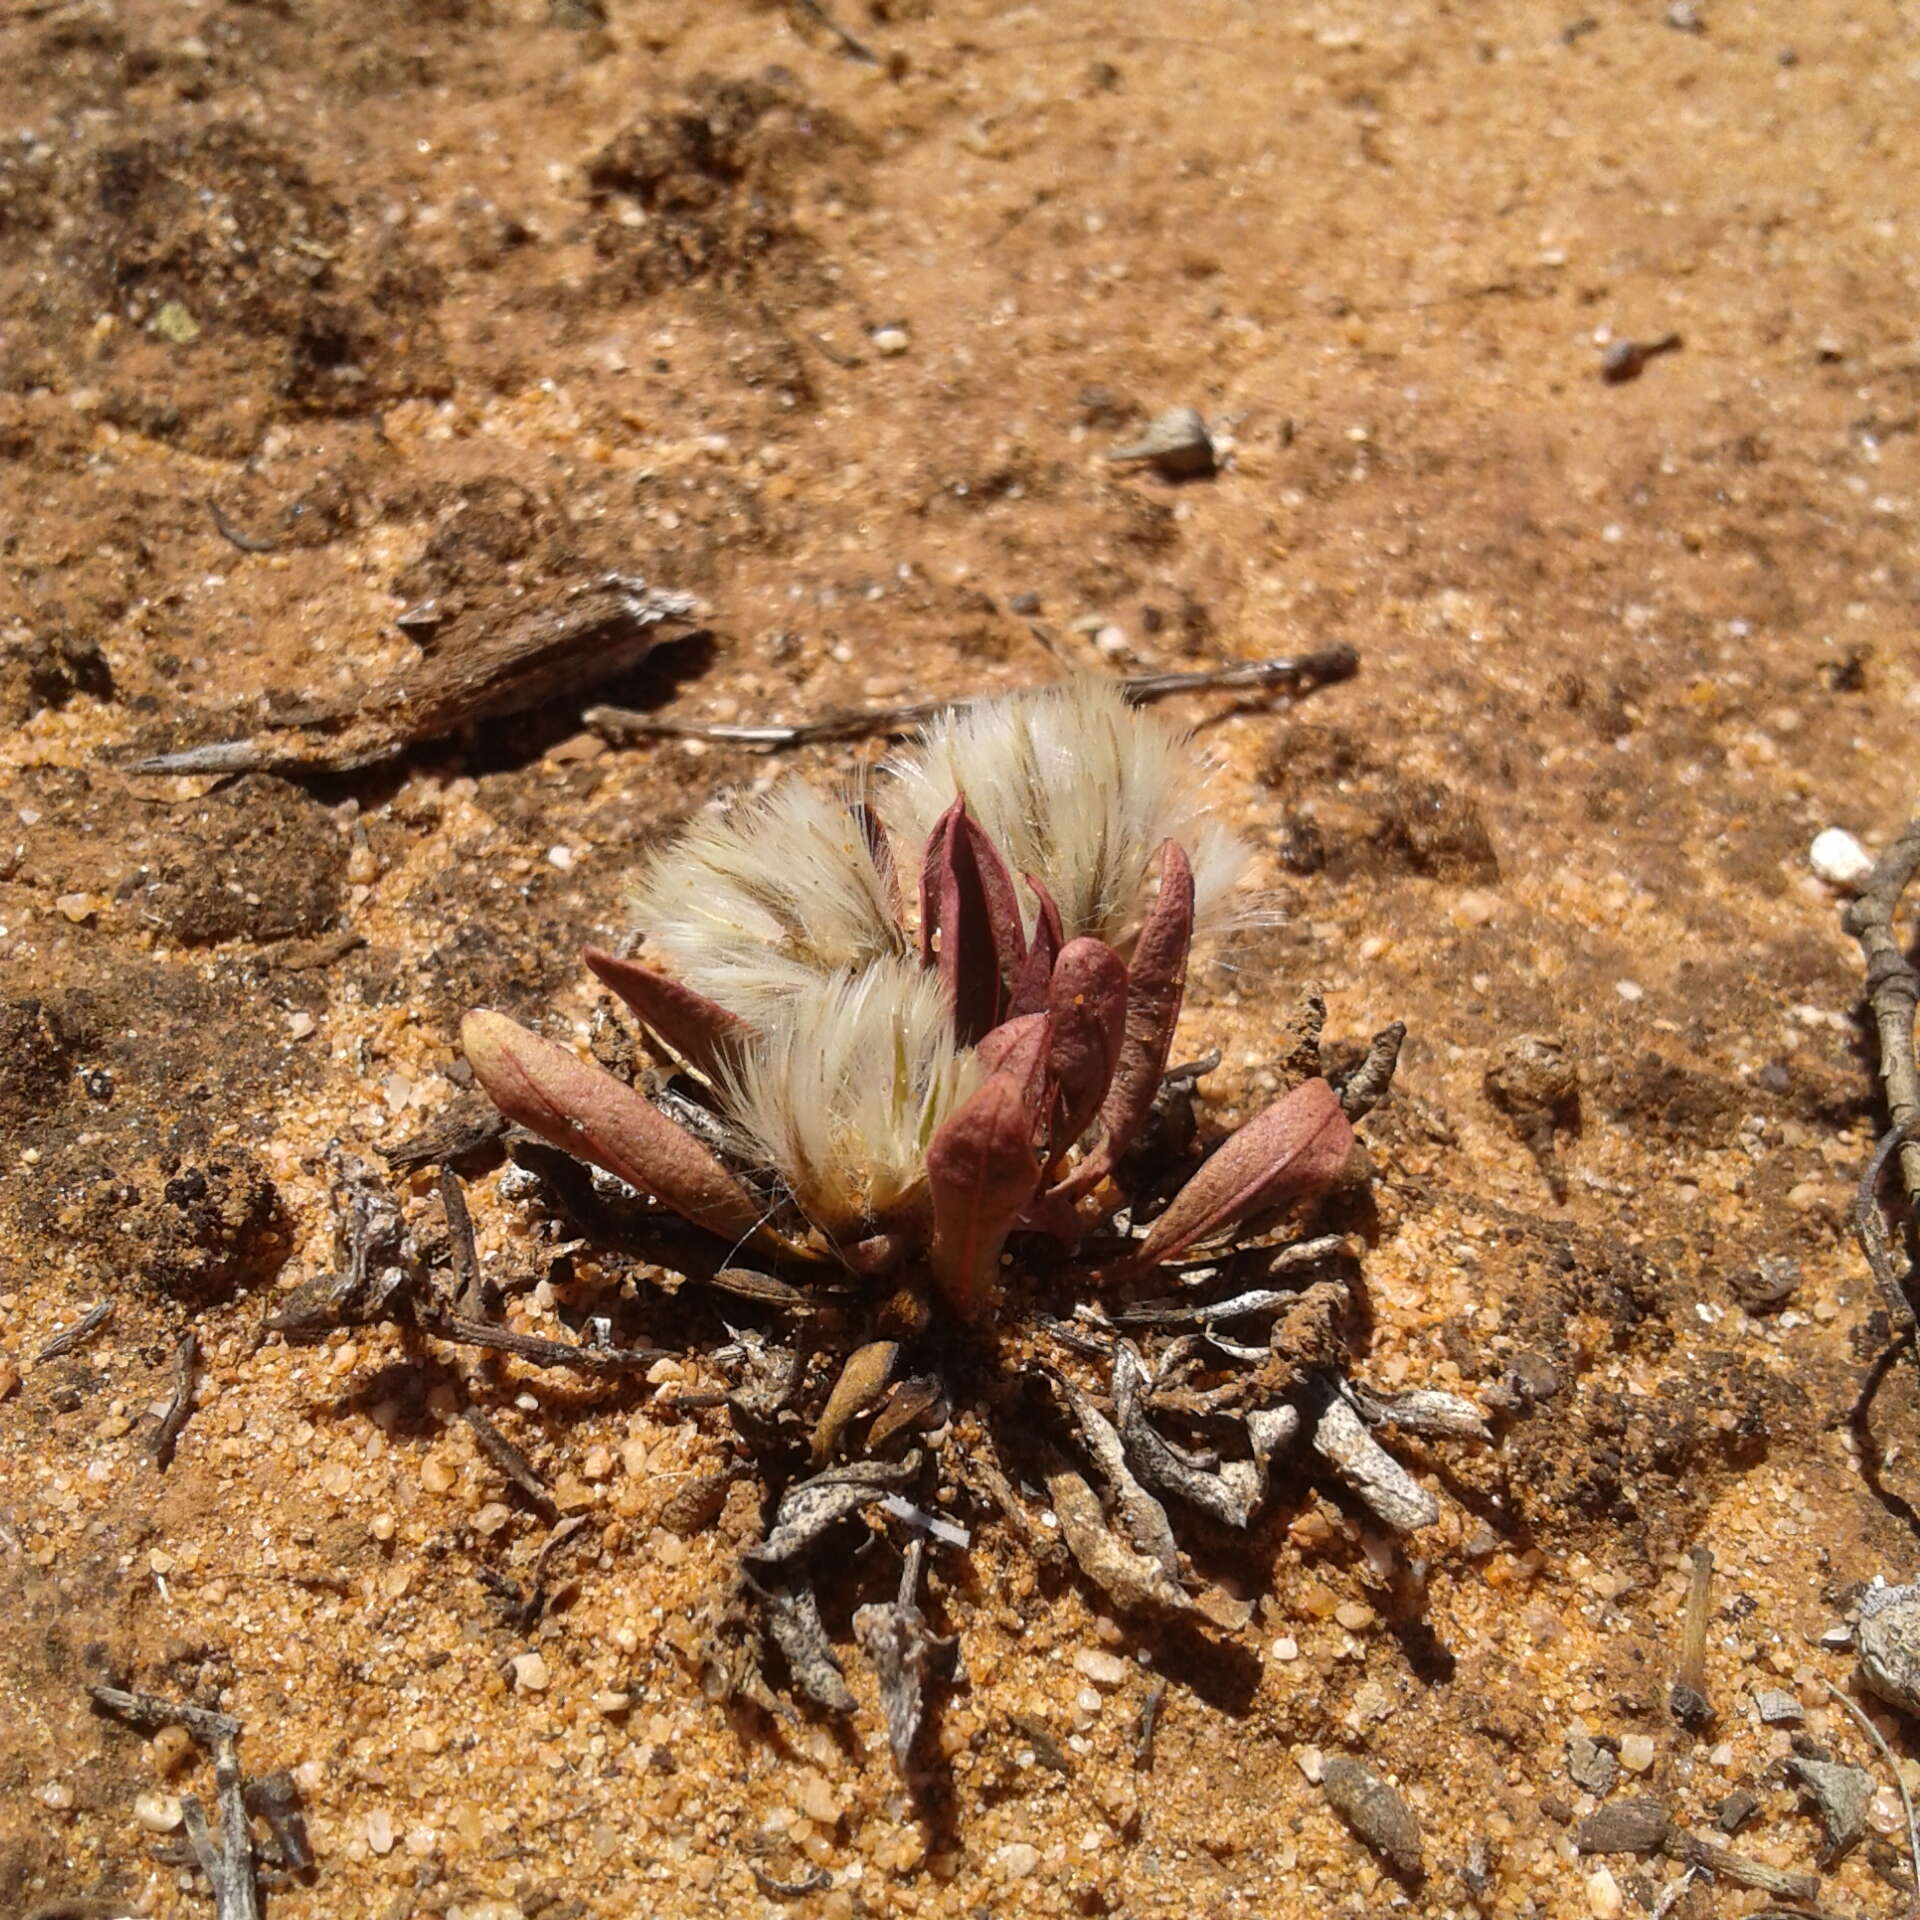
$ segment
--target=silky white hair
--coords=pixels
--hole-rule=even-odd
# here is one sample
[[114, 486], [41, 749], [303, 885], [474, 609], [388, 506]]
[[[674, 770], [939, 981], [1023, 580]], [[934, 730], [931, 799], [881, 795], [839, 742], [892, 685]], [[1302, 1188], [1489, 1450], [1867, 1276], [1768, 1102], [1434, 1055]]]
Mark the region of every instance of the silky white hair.
[[1060, 911], [1066, 937], [1092, 935], [1124, 948], [1132, 942], [1144, 915], [1159, 847], [1170, 838], [1184, 847], [1194, 871], [1196, 933], [1219, 931], [1243, 918], [1232, 897], [1251, 860], [1251, 848], [1207, 815], [1201, 802], [1205, 768], [1186, 736], [1130, 704], [1112, 683], [1083, 678], [1060, 686], [958, 706], [934, 721], [918, 742], [888, 758], [884, 769], [891, 777], [879, 803], [888, 823], [921, 848], [958, 793], [1016, 872], [1031, 873], [1047, 887]]
[[633, 901], [641, 928], [684, 984], [755, 1024], [772, 1020], [790, 999], [816, 990], [826, 978], [908, 950], [889, 875], [882, 870], [848, 796], [825, 794], [791, 779], [766, 796], [717, 818], [699, 821], [645, 868]]
[[738, 1060], [723, 1071], [721, 1098], [752, 1156], [777, 1173], [809, 1219], [835, 1237], [854, 1237], [915, 1211], [924, 1201], [927, 1148], [940, 1126], [980, 1082], [983, 1073], [973, 1053], [957, 1046], [951, 1009], [939, 977], [907, 959], [889, 957], [788, 994]]

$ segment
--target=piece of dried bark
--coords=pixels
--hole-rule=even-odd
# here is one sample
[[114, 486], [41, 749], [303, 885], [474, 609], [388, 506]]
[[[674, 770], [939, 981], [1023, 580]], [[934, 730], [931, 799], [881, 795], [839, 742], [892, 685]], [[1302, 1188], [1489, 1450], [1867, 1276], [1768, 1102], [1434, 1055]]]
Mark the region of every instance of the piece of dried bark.
[[1668, 1811], [1656, 1800], [1638, 1796], [1603, 1806], [1582, 1820], [1575, 1833], [1575, 1846], [1585, 1854], [1631, 1853], [1649, 1854], [1662, 1849], [1672, 1823]]
[[1862, 1769], [1838, 1763], [1793, 1756], [1785, 1761], [1785, 1771], [1798, 1782], [1817, 1810], [1827, 1833], [1817, 1862], [1823, 1869], [1829, 1868], [1851, 1851], [1865, 1835], [1867, 1810], [1873, 1795], [1872, 1777]]
[[1332, 1755], [1322, 1762], [1321, 1785], [1330, 1803], [1355, 1833], [1398, 1871], [1411, 1877], [1423, 1872], [1422, 1837], [1416, 1819], [1397, 1790], [1364, 1763], [1347, 1755]]
[[1107, 1486], [1113, 1515], [1132, 1550], [1154, 1562], [1169, 1583], [1178, 1584], [1180, 1573], [1177, 1545], [1165, 1509], [1142, 1485], [1131, 1469], [1122, 1435], [1085, 1393], [1065, 1376], [1049, 1369], [1045, 1375], [1067, 1405], [1088, 1455]]
[[613, 572], [530, 603], [481, 617], [351, 699], [310, 703], [274, 716], [267, 732], [142, 759], [135, 772], [224, 774], [261, 770], [349, 771], [375, 763], [477, 722], [517, 713], [616, 677], [640, 662], [657, 644], [693, 633], [696, 602], [688, 595], [650, 587], [634, 577]]

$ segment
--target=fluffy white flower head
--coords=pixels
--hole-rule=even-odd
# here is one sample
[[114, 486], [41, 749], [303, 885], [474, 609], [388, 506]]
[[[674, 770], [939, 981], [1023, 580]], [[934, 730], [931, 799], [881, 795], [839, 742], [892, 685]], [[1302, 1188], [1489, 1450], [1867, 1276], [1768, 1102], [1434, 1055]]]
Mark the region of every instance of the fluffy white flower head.
[[770, 1021], [793, 996], [815, 991], [824, 979], [906, 950], [888, 876], [883, 873], [853, 808], [844, 796], [829, 796], [795, 780], [723, 817], [699, 821], [645, 869], [633, 901], [642, 929], [684, 984], [756, 1024]]
[[959, 793], [1016, 872], [1031, 873], [1045, 885], [1059, 908], [1067, 938], [1090, 934], [1124, 949], [1138, 932], [1161, 844], [1171, 838], [1183, 846], [1194, 868], [1196, 933], [1219, 930], [1236, 919], [1232, 896], [1252, 857], [1244, 843], [1207, 816], [1201, 801], [1205, 767], [1187, 737], [1127, 702], [1115, 686], [1092, 679], [958, 707], [933, 722], [921, 740], [887, 760], [890, 783], [880, 803], [890, 825], [920, 846]]
[[888, 958], [821, 980], [783, 998], [722, 1088], [726, 1108], [759, 1157], [778, 1173], [807, 1217], [838, 1238], [855, 1238], [913, 1212], [924, 1202], [926, 1150], [936, 1131], [982, 1078], [975, 1056], [956, 1045], [951, 1013], [939, 978], [907, 960]]

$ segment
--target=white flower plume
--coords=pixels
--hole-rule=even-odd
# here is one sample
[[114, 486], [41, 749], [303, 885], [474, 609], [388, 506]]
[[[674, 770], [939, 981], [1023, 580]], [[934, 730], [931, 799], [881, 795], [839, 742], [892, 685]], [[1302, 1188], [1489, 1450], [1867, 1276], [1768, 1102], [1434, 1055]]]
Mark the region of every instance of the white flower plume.
[[805, 1215], [836, 1238], [855, 1238], [914, 1211], [924, 1199], [926, 1150], [939, 1126], [980, 1082], [981, 1069], [971, 1052], [957, 1047], [951, 1013], [939, 978], [911, 961], [887, 958], [786, 995], [722, 1085], [723, 1104], [760, 1159], [780, 1175]]
[[1237, 919], [1232, 896], [1251, 859], [1250, 848], [1207, 815], [1201, 800], [1205, 767], [1186, 736], [1130, 704], [1112, 684], [1085, 678], [1065, 685], [958, 707], [934, 721], [920, 741], [889, 758], [890, 787], [880, 803], [889, 823], [919, 846], [959, 792], [1016, 873], [1031, 873], [1045, 885], [1058, 905], [1067, 937], [1092, 935], [1124, 948], [1138, 931], [1161, 843], [1172, 838], [1184, 848], [1194, 869], [1196, 934], [1220, 930]]
[[906, 951], [889, 876], [883, 872], [853, 807], [844, 796], [827, 796], [796, 780], [722, 818], [699, 821], [645, 869], [633, 902], [642, 930], [684, 984], [754, 1023], [768, 1021], [791, 997], [817, 988], [823, 979]]

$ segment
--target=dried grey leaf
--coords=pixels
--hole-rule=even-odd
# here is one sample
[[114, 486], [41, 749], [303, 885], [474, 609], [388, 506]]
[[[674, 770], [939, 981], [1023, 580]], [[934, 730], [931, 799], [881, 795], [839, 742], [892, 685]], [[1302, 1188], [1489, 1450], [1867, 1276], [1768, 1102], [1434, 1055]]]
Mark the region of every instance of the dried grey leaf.
[[831, 1712], [850, 1715], [857, 1705], [831, 1647], [812, 1585], [802, 1584], [765, 1592], [762, 1608], [769, 1635], [785, 1660], [794, 1682], [811, 1701]]
[[794, 1558], [835, 1525], [880, 1499], [885, 1493], [907, 1486], [919, 1473], [922, 1456], [915, 1450], [896, 1463], [864, 1460], [829, 1469], [788, 1489], [780, 1500], [774, 1524], [765, 1540], [748, 1552], [748, 1559], [765, 1564], [775, 1564]]
[[1866, 1813], [1874, 1791], [1871, 1777], [1865, 1770], [1838, 1763], [1793, 1756], [1784, 1762], [1787, 1774], [1798, 1781], [1814, 1804], [1826, 1830], [1826, 1842], [1817, 1860], [1822, 1869], [1832, 1866], [1858, 1844], [1866, 1832]]
[[1148, 1302], [1112, 1313], [1112, 1324], [1122, 1328], [1145, 1327], [1164, 1329], [1210, 1327], [1214, 1324], [1281, 1310], [1299, 1298], [1294, 1290], [1257, 1289], [1216, 1303]]
[[1155, 1563], [1168, 1583], [1177, 1584], [1179, 1576], [1178, 1552], [1170, 1523], [1162, 1505], [1141, 1485], [1128, 1464], [1125, 1446], [1117, 1429], [1084, 1393], [1063, 1375], [1048, 1368], [1047, 1377], [1065, 1401], [1093, 1463], [1108, 1486], [1114, 1514], [1132, 1550]]
[[853, 1621], [854, 1637], [876, 1672], [893, 1760], [903, 1779], [908, 1777], [912, 1750], [924, 1717], [926, 1680], [929, 1672], [951, 1655], [953, 1643], [934, 1635], [917, 1606], [891, 1602], [865, 1605], [856, 1611]]
[[1170, 409], [1151, 421], [1137, 441], [1109, 450], [1108, 459], [1116, 464], [1147, 464], [1168, 478], [1201, 477], [1215, 472], [1216, 454], [1205, 420], [1195, 408], [1181, 406]]
[[1610, 1792], [1618, 1777], [1619, 1767], [1617, 1752], [1583, 1734], [1570, 1734], [1566, 1744], [1568, 1775], [1583, 1789], [1601, 1798]]
[[1920, 1586], [1875, 1586], [1862, 1598], [1854, 1637], [1863, 1683], [1881, 1699], [1911, 1714], [1920, 1715]]
[[1337, 1393], [1329, 1401], [1315, 1427], [1312, 1444], [1381, 1520], [1398, 1532], [1410, 1533], [1439, 1519], [1438, 1503], [1376, 1442], [1351, 1404]]
[[1600, 1808], [1581, 1822], [1574, 1835], [1577, 1849], [1586, 1854], [1650, 1854], [1663, 1846], [1672, 1822], [1667, 1810], [1650, 1797], [1629, 1798]]
[[1109, 1529], [1101, 1503], [1086, 1480], [1062, 1461], [1046, 1476], [1046, 1484], [1067, 1550], [1089, 1579], [1125, 1611], [1164, 1615], [1192, 1613], [1193, 1603], [1157, 1561], [1132, 1550]]
[[1262, 1434], [1269, 1437], [1269, 1446], [1254, 1445], [1253, 1458], [1228, 1462], [1212, 1469], [1168, 1440], [1153, 1427], [1145, 1407], [1146, 1374], [1134, 1349], [1123, 1343], [1116, 1350], [1113, 1366], [1113, 1393], [1117, 1421], [1128, 1459], [1150, 1487], [1176, 1495], [1228, 1527], [1245, 1528], [1268, 1491], [1267, 1459], [1275, 1427], [1263, 1423]]
[[1415, 1877], [1423, 1871], [1422, 1837], [1416, 1819], [1399, 1792], [1364, 1763], [1349, 1756], [1334, 1755], [1322, 1762], [1321, 1785], [1330, 1803], [1357, 1835], [1401, 1873]]
[[1492, 1442], [1492, 1436], [1477, 1408], [1463, 1397], [1439, 1390], [1419, 1389], [1393, 1394], [1380, 1394], [1356, 1385], [1351, 1390], [1356, 1407], [1369, 1424], [1391, 1426], [1416, 1435]]

